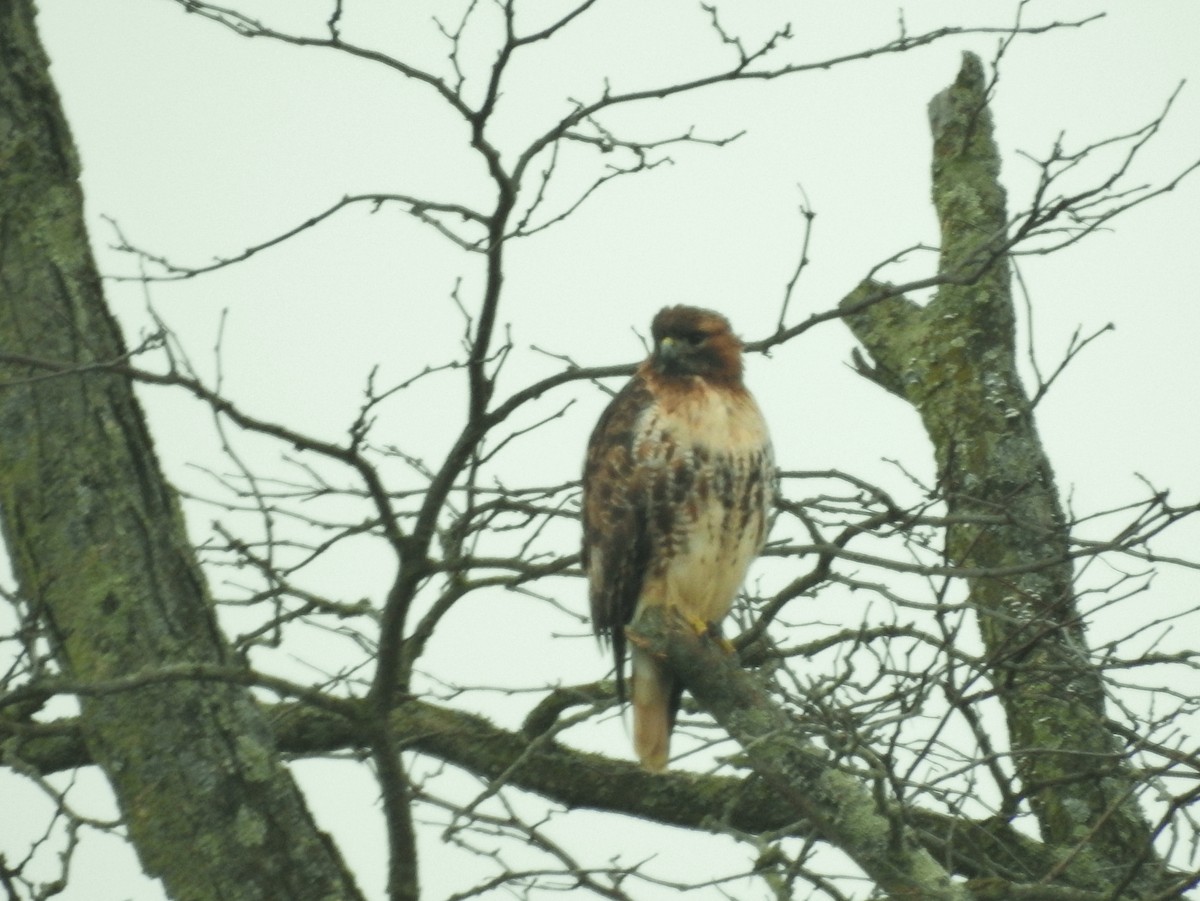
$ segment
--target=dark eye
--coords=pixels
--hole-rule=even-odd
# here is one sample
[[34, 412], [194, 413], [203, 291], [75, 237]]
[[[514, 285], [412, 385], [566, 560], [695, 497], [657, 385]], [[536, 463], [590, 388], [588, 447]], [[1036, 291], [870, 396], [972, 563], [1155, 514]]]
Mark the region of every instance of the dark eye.
[[702, 332], [687, 332], [681, 336], [685, 342], [692, 346], [698, 346], [706, 340], [708, 336]]

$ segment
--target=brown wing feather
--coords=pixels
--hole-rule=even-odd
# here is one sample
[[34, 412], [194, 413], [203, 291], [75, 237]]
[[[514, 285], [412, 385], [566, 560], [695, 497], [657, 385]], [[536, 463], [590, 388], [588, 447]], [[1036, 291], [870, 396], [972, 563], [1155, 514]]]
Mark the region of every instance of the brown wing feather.
[[654, 401], [644, 380], [639, 375], [626, 384], [605, 410], [589, 440], [583, 483], [583, 564], [588, 577], [592, 624], [597, 637], [612, 645], [618, 694], [625, 701], [624, 666], [626, 651], [625, 627], [635, 614], [651, 552], [650, 537], [645, 527], [648, 502], [644, 473], [638, 471], [633, 451], [636, 424], [644, 409]]

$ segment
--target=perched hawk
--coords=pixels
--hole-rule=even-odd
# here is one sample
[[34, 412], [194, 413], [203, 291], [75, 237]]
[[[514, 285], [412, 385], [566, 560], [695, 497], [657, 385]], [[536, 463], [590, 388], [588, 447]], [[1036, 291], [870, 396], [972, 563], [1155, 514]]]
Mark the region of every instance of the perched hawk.
[[[593, 630], [612, 645], [618, 690], [624, 701], [625, 628], [650, 604], [676, 608], [691, 620], [715, 625], [726, 616], [749, 565], [762, 547], [774, 478], [770, 441], [760, 410], [742, 382], [741, 344], [722, 315], [703, 309], [679, 306], [661, 309], [652, 322], [653, 352], [603, 413], [589, 441], [583, 484], [583, 560], [588, 579]], [[669, 756], [669, 738], [679, 706], [682, 687], [651, 655], [633, 646], [630, 697], [633, 707], [635, 751], [646, 770], [662, 771]]]

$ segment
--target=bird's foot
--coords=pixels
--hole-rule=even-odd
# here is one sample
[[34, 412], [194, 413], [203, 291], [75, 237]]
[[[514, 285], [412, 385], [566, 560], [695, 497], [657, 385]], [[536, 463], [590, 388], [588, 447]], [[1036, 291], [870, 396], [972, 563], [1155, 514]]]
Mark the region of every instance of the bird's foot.
[[736, 650], [735, 646], [721, 634], [719, 626], [710, 623], [707, 634], [718, 646], [726, 655], [733, 655]]
[[735, 650], [734, 645], [722, 635], [719, 625], [686, 613], [680, 613], [682, 618], [686, 624], [694, 630], [698, 637], [706, 637], [713, 641], [727, 654], [733, 654]]

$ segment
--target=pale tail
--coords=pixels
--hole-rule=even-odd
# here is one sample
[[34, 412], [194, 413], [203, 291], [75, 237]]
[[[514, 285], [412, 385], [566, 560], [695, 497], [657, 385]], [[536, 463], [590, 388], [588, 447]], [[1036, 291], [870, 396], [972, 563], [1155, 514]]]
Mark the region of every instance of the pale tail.
[[634, 647], [631, 654], [632, 671], [631, 688], [631, 701], [633, 709], [633, 738], [635, 751], [643, 767], [650, 772], [660, 772], [665, 769], [669, 755], [669, 746], [671, 726], [671, 681], [653, 657]]

